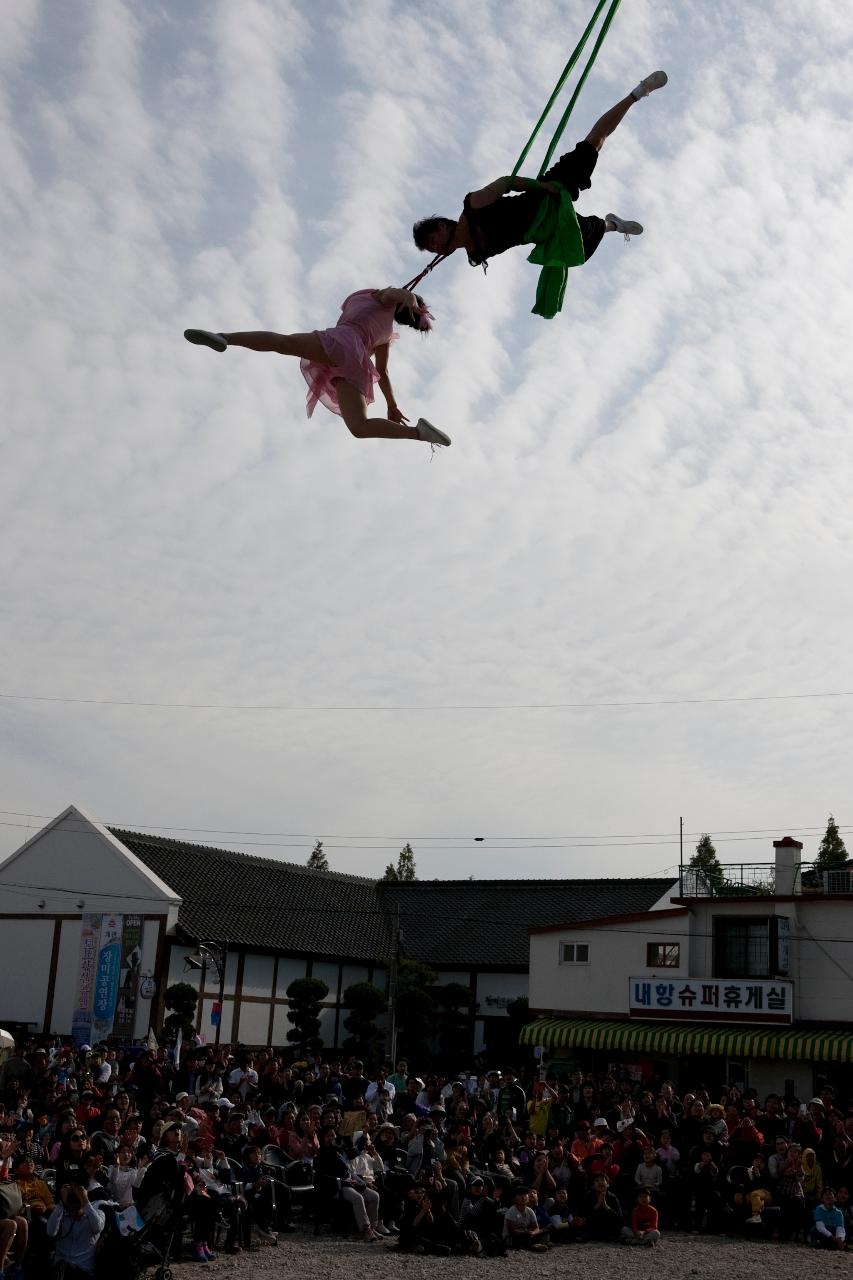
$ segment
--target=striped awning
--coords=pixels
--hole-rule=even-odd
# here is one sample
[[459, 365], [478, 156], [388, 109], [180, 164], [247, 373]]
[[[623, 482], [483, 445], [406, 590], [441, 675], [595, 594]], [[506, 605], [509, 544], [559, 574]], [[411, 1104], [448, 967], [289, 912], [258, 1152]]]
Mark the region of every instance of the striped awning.
[[671, 1024], [577, 1019], [540, 1018], [522, 1028], [520, 1039], [521, 1044], [551, 1048], [586, 1048], [645, 1052], [676, 1057], [682, 1055], [722, 1055], [736, 1057], [761, 1057], [803, 1061], [853, 1063], [853, 1034], [841, 1031], [782, 1028], [726, 1028], [684, 1023]]

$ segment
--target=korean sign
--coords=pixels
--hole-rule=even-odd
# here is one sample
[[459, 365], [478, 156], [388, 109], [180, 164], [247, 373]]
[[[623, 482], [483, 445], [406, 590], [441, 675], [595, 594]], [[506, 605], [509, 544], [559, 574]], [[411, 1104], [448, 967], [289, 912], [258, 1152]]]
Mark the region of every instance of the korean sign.
[[631, 977], [629, 981], [629, 1012], [632, 1017], [692, 1021], [786, 1024], [792, 1021], [792, 983], [780, 980], [742, 979], [721, 979], [717, 980], [682, 978], [667, 981], [659, 978]]

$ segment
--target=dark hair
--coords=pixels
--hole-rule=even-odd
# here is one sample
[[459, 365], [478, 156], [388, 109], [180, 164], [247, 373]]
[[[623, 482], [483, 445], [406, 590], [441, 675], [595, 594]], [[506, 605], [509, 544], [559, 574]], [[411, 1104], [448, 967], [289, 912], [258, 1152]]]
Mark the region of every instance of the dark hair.
[[423, 332], [428, 331], [431, 327], [431, 317], [423, 297], [418, 294], [414, 294], [420, 311], [414, 315], [405, 305], [401, 304], [396, 307], [394, 314], [394, 319], [397, 324], [407, 326]]
[[416, 222], [413, 226], [413, 237], [416, 247], [424, 252], [427, 248], [425, 241], [428, 236], [441, 229], [445, 225], [455, 225], [455, 221], [438, 215], [433, 215]]

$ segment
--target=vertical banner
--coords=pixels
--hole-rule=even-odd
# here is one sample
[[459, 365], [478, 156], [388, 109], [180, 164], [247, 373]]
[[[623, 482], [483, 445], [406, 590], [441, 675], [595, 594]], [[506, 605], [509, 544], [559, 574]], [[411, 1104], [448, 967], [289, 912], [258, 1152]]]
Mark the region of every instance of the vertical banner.
[[132, 1039], [133, 1035], [139, 994], [139, 987], [142, 953], [143, 921], [141, 915], [124, 915], [120, 952], [120, 968], [118, 996], [113, 1027], [113, 1034], [124, 1039]]
[[123, 916], [106, 914], [102, 918], [95, 982], [92, 1023], [92, 1043], [108, 1038], [112, 1033], [117, 1001], [120, 972]]
[[101, 914], [86, 913], [81, 916], [81, 930], [75, 1003], [72, 1024], [72, 1036], [77, 1047], [91, 1041], [93, 1008], [98, 951], [102, 920]]

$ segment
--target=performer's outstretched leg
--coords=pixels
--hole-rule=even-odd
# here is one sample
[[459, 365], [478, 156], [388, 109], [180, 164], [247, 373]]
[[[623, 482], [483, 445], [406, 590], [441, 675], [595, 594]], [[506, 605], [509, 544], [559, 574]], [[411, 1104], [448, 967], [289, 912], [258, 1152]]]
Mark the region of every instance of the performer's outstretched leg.
[[629, 110], [639, 99], [664, 86], [667, 82], [666, 72], [658, 71], [643, 79], [632, 92], [611, 108], [593, 125], [585, 140], [600, 151], [607, 137], [613, 133]]
[[368, 408], [366, 400], [359, 390], [341, 378], [336, 378], [334, 382], [341, 415], [350, 431], [356, 438], [423, 439], [417, 427], [408, 427], [380, 417], [372, 418], [368, 417]]

